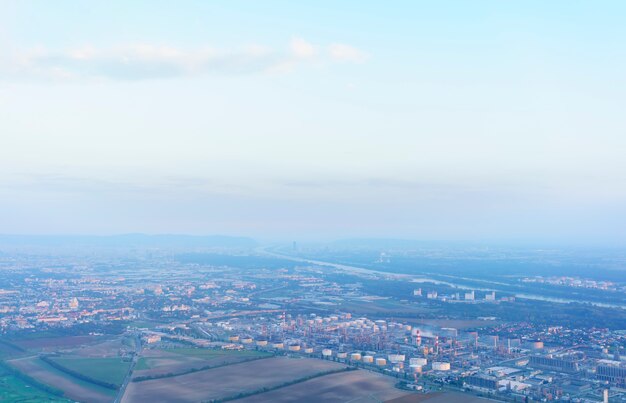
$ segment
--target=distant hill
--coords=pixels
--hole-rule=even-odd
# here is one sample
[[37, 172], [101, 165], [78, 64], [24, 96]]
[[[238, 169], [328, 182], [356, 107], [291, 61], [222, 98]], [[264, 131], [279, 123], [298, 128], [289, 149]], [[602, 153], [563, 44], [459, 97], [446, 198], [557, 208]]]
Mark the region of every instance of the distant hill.
[[155, 235], [139, 234], [123, 234], [108, 236], [80, 235], [0, 235], [0, 245], [29, 246], [43, 246], [47, 247], [60, 246], [118, 247], [226, 247], [249, 248], [257, 246], [257, 242], [251, 238], [215, 235], [204, 236], [166, 234]]

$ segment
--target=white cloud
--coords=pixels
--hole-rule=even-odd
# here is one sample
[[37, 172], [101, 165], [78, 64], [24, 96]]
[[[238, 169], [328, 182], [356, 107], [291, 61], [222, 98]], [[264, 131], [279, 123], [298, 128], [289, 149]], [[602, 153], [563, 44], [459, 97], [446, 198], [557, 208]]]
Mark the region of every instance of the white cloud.
[[316, 55], [315, 47], [313, 45], [306, 41], [301, 38], [292, 38], [290, 46], [291, 50], [294, 56], [298, 58], [310, 58]]
[[79, 48], [56, 50], [41, 48], [11, 52], [4, 52], [4, 57], [0, 58], [0, 79], [51, 79], [55, 80], [88, 79], [104, 79], [135, 80], [157, 78], [200, 76], [210, 74], [237, 74], [275, 72], [289, 72], [302, 65], [328, 64], [339, 61], [361, 61], [362, 52], [346, 45], [331, 45], [329, 53], [319, 53], [315, 46], [301, 38], [293, 38], [286, 49], [274, 49], [258, 45], [254, 45], [230, 50], [208, 47], [202, 47], [190, 49], [162, 45], [144, 44], [136, 44], [105, 48], [86, 46]]
[[356, 48], [349, 45], [336, 43], [329, 46], [329, 53], [332, 59], [339, 61], [352, 62], [364, 62], [367, 58], [367, 54]]

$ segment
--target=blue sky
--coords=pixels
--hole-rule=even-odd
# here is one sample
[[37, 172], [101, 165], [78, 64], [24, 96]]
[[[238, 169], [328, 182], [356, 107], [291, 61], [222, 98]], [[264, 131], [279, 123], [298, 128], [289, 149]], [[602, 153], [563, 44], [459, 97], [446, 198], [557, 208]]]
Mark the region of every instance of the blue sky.
[[624, 120], [626, 55], [626, 6], [623, 2], [541, 1], [334, 2], [249, 1], [147, 2], [1, 1], [0, 32], [0, 233], [221, 233], [285, 239], [386, 236], [427, 239], [526, 240], [587, 243], [621, 243], [626, 237], [626, 124]]

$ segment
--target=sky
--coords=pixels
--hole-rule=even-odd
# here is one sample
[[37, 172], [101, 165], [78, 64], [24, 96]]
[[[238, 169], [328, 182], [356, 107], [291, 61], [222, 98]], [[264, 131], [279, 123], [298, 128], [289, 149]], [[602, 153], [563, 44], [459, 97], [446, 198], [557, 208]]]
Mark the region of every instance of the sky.
[[388, 237], [433, 240], [499, 240], [626, 245], [626, 23], [626, 4], [622, 1], [314, 1], [109, 1], [105, 2], [0, 0], [0, 234], [114, 234], [130, 232], [245, 235], [265, 239], [329, 239], [349, 237]]

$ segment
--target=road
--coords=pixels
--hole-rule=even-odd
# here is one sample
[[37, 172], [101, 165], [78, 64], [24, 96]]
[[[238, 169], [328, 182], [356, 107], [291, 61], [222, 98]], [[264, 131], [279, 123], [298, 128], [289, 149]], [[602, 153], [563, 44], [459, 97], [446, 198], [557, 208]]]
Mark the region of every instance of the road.
[[118, 393], [113, 403], [121, 403], [126, 389], [128, 385], [131, 381], [134, 368], [136, 365], [141, 353], [142, 348], [141, 339], [139, 335], [135, 333], [135, 346], [136, 346], [132, 361], [128, 371], [127, 375], [124, 380], [118, 391]]

